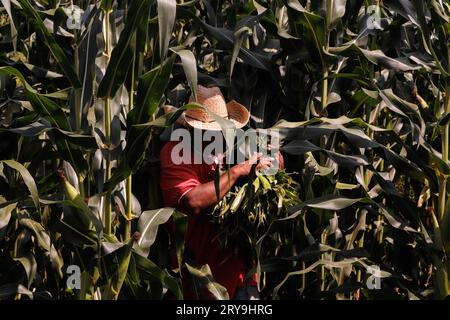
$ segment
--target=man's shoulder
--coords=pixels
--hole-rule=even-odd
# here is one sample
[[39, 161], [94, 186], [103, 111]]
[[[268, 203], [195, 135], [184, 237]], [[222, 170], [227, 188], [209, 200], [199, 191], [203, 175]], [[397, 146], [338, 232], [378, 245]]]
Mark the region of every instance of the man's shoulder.
[[184, 151], [183, 149], [177, 151], [176, 154], [172, 154], [173, 149], [181, 142], [178, 141], [168, 141], [162, 148], [160, 152], [160, 160], [161, 164], [169, 164], [173, 163], [173, 158], [171, 157], [183, 157]]
[[170, 158], [170, 156], [172, 149], [180, 142], [176, 141], [168, 141], [162, 148], [160, 152], [160, 158], [162, 158], [166, 159], [167, 157]]

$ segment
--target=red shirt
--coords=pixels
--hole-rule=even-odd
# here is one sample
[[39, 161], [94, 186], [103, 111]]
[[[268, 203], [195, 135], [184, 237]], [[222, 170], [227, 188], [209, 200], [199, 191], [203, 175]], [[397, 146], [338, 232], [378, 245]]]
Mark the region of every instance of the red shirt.
[[[211, 217], [203, 213], [198, 215], [188, 214], [188, 224], [185, 239], [185, 248], [192, 252], [198, 267], [208, 263], [215, 281], [226, 288], [231, 299], [234, 295], [235, 291], [238, 286], [242, 285], [242, 281], [246, 272], [245, 264], [234, 250], [228, 249], [222, 249], [217, 238], [218, 233], [216, 225], [211, 222]], [[160, 153], [161, 173], [160, 184], [163, 196], [164, 204], [167, 207], [177, 208], [182, 197], [191, 190], [197, 186], [214, 180], [215, 174], [215, 170], [214, 165], [202, 164], [182, 164], [178, 165], [174, 164], [171, 158], [171, 153], [174, 146], [180, 142], [175, 141], [170, 141], [164, 146]], [[192, 284], [187, 282], [184, 276], [183, 283], [184, 299], [195, 299], [196, 297], [192, 289]]]

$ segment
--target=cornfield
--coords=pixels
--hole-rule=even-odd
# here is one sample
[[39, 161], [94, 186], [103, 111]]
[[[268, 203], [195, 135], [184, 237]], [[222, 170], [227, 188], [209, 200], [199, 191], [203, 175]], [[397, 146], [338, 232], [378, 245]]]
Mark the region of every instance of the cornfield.
[[[186, 229], [187, 215], [174, 208], [163, 207], [159, 185], [159, 152], [198, 85], [219, 86], [227, 99], [233, 99], [248, 107], [251, 114], [250, 129], [275, 129], [280, 132], [287, 173], [295, 180], [297, 198], [280, 218], [274, 211], [263, 233], [257, 231], [249, 242], [256, 261], [251, 272], [258, 276], [258, 288], [263, 299], [414, 300], [444, 299], [450, 295], [450, 160], [450, 0], [112, 0], [1, 0], [0, 18], [0, 299], [183, 299], [181, 270], [187, 270], [220, 299], [227, 297], [207, 267], [191, 265], [185, 261], [183, 235]], [[380, 281], [376, 289], [369, 285], [375, 273]], [[170, 264], [171, 251], [176, 253], [177, 269]], [[164, 223], [174, 221], [175, 233], [170, 233]], [[163, 111], [167, 105], [174, 106], [169, 113]], [[79, 270], [79, 280], [71, 277]]]

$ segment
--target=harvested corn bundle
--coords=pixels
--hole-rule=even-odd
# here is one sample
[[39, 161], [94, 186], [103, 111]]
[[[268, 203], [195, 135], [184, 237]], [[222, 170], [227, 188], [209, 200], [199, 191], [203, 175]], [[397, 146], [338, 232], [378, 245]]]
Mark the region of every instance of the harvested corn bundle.
[[246, 183], [241, 186], [237, 186], [222, 199], [214, 209], [212, 213], [213, 219], [216, 223], [220, 225], [222, 245], [227, 246], [231, 243], [237, 244], [241, 247], [245, 245], [249, 245], [253, 247], [257, 239], [266, 233], [271, 223], [276, 220], [283, 218], [287, 216], [287, 208], [299, 203], [298, 185], [291, 176], [283, 170], [274, 175], [255, 175]]

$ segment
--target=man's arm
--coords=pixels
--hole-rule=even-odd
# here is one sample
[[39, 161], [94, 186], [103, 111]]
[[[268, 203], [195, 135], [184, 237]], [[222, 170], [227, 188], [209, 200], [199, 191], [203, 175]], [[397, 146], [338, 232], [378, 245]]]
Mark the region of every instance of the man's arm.
[[[180, 200], [180, 209], [186, 213], [199, 214], [205, 209], [207, 209], [218, 203], [217, 202], [217, 198], [215, 186], [215, 182], [214, 180], [197, 186], [185, 194]], [[256, 168], [258, 170], [266, 169], [272, 166], [272, 158], [262, 158], [260, 154], [256, 154], [248, 160], [242, 163], [236, 165], [230, 169], [230, 182], [228, 179], [228, 172], [221, 175], [219, 182], [220, 199], [222, 199], [228, 192], [231, 186], [233, 186], [240, 177], [244, 177], [250, 174], [252, 166], [259, 160], [260, 160]]]

